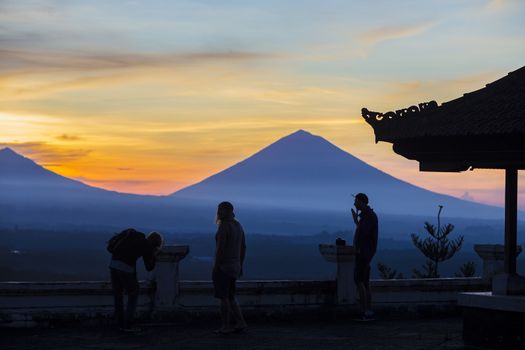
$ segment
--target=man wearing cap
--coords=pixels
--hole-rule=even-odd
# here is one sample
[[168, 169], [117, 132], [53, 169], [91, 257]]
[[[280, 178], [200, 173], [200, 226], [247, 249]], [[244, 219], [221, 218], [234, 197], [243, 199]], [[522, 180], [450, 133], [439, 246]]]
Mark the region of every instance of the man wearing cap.
[[378, 219], [372, 208], [368, 204], [368, 198], [366, 194], [362, 193], [358, 193], [355, 197], [354, 205], [357, 210], [352, 209], [352, 215], [356, 228], [353, 241], [353, 244], [356, 250], [356, 259], [354, 273], [354, 280], [358, 290], [360, 307], [363, 314], [360, 319], [364, 321], [374, 320], [374, 314], [371, 308], [371, 294], [369, 281], [370, 279], [370, 263], [377, 249], [378, 233]]

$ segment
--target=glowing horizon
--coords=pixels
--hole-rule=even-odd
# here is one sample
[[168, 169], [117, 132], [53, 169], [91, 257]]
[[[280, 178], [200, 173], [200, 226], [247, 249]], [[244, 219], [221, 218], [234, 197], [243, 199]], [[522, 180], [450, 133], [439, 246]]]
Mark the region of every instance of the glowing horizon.
[[[373, 130], [359, 117], [362, 106], [383, 112], [434, 99], [440, 104], [477, 89], [524, 65], [525, 49], [525, 4], [515, 0], [431, 1], [416, 7], [409, 1], [378, 1], [371, 4], [358, 4], [342, 1], [302, 2], [300, 7], [294, 1], [225, 1], [218, 4], [212, 1], [138, 2], [70, 1], [62, 2], [42, 0], [29, 3], [10, 1], [0, 3], [0, 93], [0, 147], [10, 147], [56, 173], [107, 189], [140, 194], [168, 194], [197, 182], [244, 159], [278, 139], [301, 128], [320, 136], [369, 164], [396, 177], [426, 189], [489, 204], [503, 205], [503, 172], [486, 170], [453, 174], [419, 173], [417, 164], [394, 154], [389, 143], [374, 144]], [[519, 196], [523, 204], [525, 192], [521, 190]]]

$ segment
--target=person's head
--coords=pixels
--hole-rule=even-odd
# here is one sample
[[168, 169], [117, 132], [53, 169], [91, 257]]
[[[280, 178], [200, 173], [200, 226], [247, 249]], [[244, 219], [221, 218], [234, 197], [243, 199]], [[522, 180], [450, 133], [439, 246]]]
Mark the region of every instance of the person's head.
[[218, 205], [216, 217], [216, 223], [219, 223], [226, 220], [231, 220], [235, 217], [233, 205], [230, 202], [224, 201]]
[[354, 203], [355, 207], [359, 210], [362, 210], [368, 206], [368, 198], [366, 194], [362, 193], [359, 193], [354, 196]]
[[163, 243], [163, 238], [160, 233], [154, 231], [148, 234], [147, 239], [151, 246], [158, 250], [162, 247]]

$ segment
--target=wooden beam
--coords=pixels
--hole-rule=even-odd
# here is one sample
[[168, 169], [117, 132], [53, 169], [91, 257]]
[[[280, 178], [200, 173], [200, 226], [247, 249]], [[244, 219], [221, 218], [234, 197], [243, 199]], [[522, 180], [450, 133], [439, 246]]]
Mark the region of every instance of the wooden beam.
[[518, 180], [518, 170], [515, 168], [507, 168], [505, 171], [505, 244], [504, 267], [504, 272], [507, 274], [515, 274], [516, 272], [517, 238], [517, 202]]

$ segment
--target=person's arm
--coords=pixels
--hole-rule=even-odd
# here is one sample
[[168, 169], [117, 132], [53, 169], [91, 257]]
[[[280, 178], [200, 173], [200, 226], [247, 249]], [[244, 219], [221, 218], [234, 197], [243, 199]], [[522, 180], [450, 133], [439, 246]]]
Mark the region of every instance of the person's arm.
[[148, 272], [153, 270], [155, 268], [156, 260], [156, 249], [153, 248], [147, 239], [143, 239], [145, 240], [142, 243], [144, 248], [143, 249], [143, 255], [142, 255], [145, 267]]
[[220, 224], [216, 235], [216, 247], [215, 264], [214, 268], [218, 268], [222, 262], [223, 262], [225, 253], [226, 245], [226, 241], [227, 237], [226, 236], [227, 232], [224, 224]]
[[378, 219], [376, 215], [375, 214], [372, 221], [371, 230], [372, 252], [372, 258], [375, 254], [377, 249], [378, 241]]
[[242, 277], [243, 272], [244, 260], [245, 260], [246, 250], [245, 235], [243, 231], [242, 230], [242, 235], [241, 248], [240, 255], [241, 269], [240, 274]]
[[355, 211], [354, 208], [352, 208], [351, 211], [354, 223], [356, 224], [354, 225], [358, 225], [358, 213], [357, 208]]

